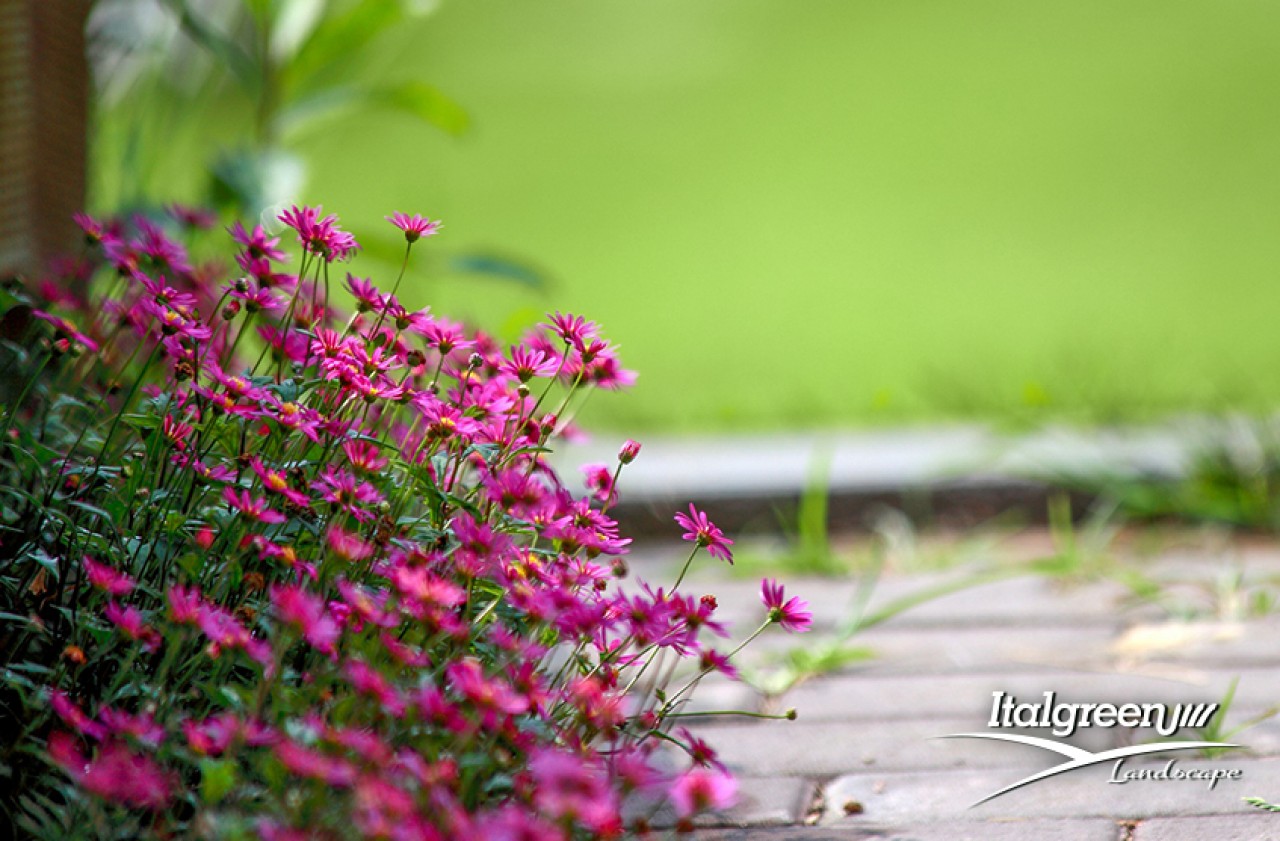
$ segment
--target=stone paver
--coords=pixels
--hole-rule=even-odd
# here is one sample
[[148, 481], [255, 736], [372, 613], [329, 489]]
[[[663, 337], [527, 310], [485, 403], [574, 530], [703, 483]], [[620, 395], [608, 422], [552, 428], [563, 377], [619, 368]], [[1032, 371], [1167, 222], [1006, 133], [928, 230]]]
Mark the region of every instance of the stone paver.
[[[950, 733], [987, 733], [993, 692], [1011, 693], [1021, 702], [1040, 703], [1046, 691], [1056, 691], [1058, 703], [1218, 703], [1237, 679], [1234, 703], [1221, 716], [1228, 730], [1280, 703], [1280, 615], [1249, 620], [1208, 616], [1195, 621], [1173, 621], [1152, 603], [1134, 604], [1122, 587], [1106, 580], [1068, 588], [1042, 578], [1009, 578], [934, 599], [854, 637], [848, 644], [869, 648], [877, 656], [803, 683], [778, 698], [746, 699], [768, 713], [796, 707], [799, 720], [763, 722], [724, 716], [686, 720], [698, 735], [717, 747], [725, 764], [746, 781], [744, 802], [724, 819], [737, 827], [700, 831], [698, 838], [761, 841], [849, 839], [936, 841], [959, 839], [1085, 839], [1089, 841], [1151, 841], [1280, 837], [1280, 815], [1260, 814], [1241, 798], [1280, 793], [1280, 718], [1265, 719], [1229, 739], [1245, 748], [1208, 759], [1198, 750], [1127, 759], [1123, 769], [1161, 770], [1172, 758], [1179, 769], [1240, 769], [1243, 778], [1221, 781], [1212, 791], [1203, 780], [1143, 780], [1109, 783], [1115, 764], [1111, 760], [1027, 785], [978, 806], [974, 801], [1066, 759], [1030, 745], [975, 739], [939, 739]], [[830, 638], [856, 596], [852, 582], [788, 580], [786, 584], [815, 606], [815, 630], [807, 636], [765, 635], [747, 662], [761, 665], [791, 647], [813, 647]], [[1216, 577], [1243, 558], [1274, 575], [1280, 555], [1271, 544], [1220, 548], [1213, 556], [1175, 551], [1169, 564], [1144, 560], [1143, 571], [1162, 580], [1190, 580], [1208, 593]], [[739, 632], [752, 629], [761, 615], [756, 581], [726, 580], [699, 571], [692, 580], [717, 595], [724, 615]], [[1157, 740], [1150, 730], [1090, 728], [1062, 740], [1093, 753]], [[877, 587], [871, 608], [945, 583], [951, 573], [886, 577]], [[709, 708], [726, 708], [735, 698], [728, 684], [713, 684]], [[802, 826], [807, 809], [821, 803], [820, 826]], [[1047, 727], [1001, 731], [1053, 738]], [[1185, 731], [1178, 738], [1202, 738]]]
[[1280, 814], [1253, 813], [1249, 814], [1187, 818], [1157, 818], [1144, 821], [1136, 826], [1132, 841], [1257, 841], [1280, 838]]
[[738, 778], [738, 803], [731, 809], [721, 815], [714, 815], [698, 819], [703, 824], [720, 824], [732, 826], [787, 825], [802, 820], [811, 800], [815, 786], [800, 778], [756, 778]]
[[[1030, 772], [1045, 766], [1043, 753], [1024, 747], [990, 741], [942, 739], [941, 735], [976, 730], [972, 719], [918, 719], [869, 726], [866, 722], [780, 722], [766, 727], [753, 724], [721, 724], [697, 728], [693, 731], [716, 747], [721, 760], [734, 772], [754, 775], [771, 774], [823, 778], [852, 773], [969, 768], [1016, 768]], [[1091, 731], [1090, 739], [1074, 741], [1089, 750], [1099, 750], [1115, 746], [1103, 743], [1100, 731]]]
[[1235, 698], [1237, 705], [1261, 708], [1280, 700], [1280, 669], [1259, 667], [1219, 670], [1182, 666], [1148, 674], [1054, 671], [1042, 667], [1032, 671], [987, 674], [843, 675], [810, 681], [785, 695], [778, 704], [779, 708], [795, 707], [805, 720], [828, 721], [889, 721], [936, 717], [967, 718], [975, 728], [983, 726], [990, 713], [994, 692], [1010, 693], [1021, 702], [1041, 701], [1045, 692], [1055, 691], [1059, 702], [1116, 702], [1211, 703], [1221, 701], [1233, 679], [1239, 678]]
[[1006, 820], [977, 823], [958, 824], [950, 823], [913, 825], [898, 827], [878, 826], [850, 827], [796, 827], [762, 830], [716, 830], [698, 833], [698, 841], [1119, 841], [1119, 826], [1108, 820]]
[[[982, 820], [1000, 817], [1063, 818], [1098, 817], [1129, 819], [1190, 815], [1247, 814], [1254, 810], [1241, 799], [1258, 791], [1280, 791], [1280, 760], [1184, 759], [1176, 759], [1179, 769], [1241, 769], [1242, 779], [1220, 781], [1212, 791], [1205, 782], [1188, 780], [1142, 780], [1119, 784], [1110, 783], [1114, 762], [1091, 766], [1020, 788], [974, 807], [973, 803], [1024, 777], [1018, 770], [977, 769], [959, 772], [860, 774], [838, 778], [825, 788], [827, 803], [823, 823], [840, 824], [868, 821], [894, 825], [912, 822]], [[1164, 758], [1144, 763], [1128, 762], [1125, 768], [1162, 768], [1169, 760]], [[857, 814], [847, 815], [849, 808], [861, 808]]]
[[[1081, 432], [1065, 428], [1048, 428], [1022, 436], [1005, 436], [977, 426], [934, 427], [929, 429], [848, 433], [776, 434], [645, 440], [642, 455], [623, 472], [627, 496], [644, 501], [703, 497], [775, 495], [798, 492], [809, 483], [815, 463], [829, 466], [829, 485], [833, 490], [917, 487], [944, 481], [974, 481], [1086, 472], [1090, 475], [1179, 475], [1184, 470], [1193, 447], [1203, 444], [1204, 438], [1179, 427], [1169, 426]], [[590, 444], [561, 447], [555, 453], [554, 462], [574, 468], [581, 463], [614, 461], [620, 442], [601, 439]]]

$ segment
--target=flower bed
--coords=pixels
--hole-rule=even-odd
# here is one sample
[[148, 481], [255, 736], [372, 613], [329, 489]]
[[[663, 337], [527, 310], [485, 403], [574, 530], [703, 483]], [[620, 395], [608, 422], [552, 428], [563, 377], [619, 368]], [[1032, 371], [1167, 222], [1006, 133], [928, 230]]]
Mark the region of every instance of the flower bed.
[[[593, 322], [557, 312], [513, 348], [426, 310], [410, 312], [395, 297], [414, 252], [440, 226], [417, 215], [388, 217], [406, 235], [405, 261], [390, 293], [337, 268], [359, 248], [333, 216], [298, 206], [281, 215], [302, 249], [296, 273], [288, 271], [279, 238], [235, 224], [235, 272], [191, 257], [211, 220], [191, 210], [174, 212], [179, 233], [147, 219], [102, 222], [81, 216], [86, 252], [33, 292], [13, 289], [3, 324], [6, 401], [0, 496], [1, 805], [20, 835], [74, 837], [345, 838], [604, 838], [646, 829], [648, 816], [666, 803], [682, 828], [698, 812], [730, 803], [734, 786], [709, 747], [675, 726], [699, 678], [714, 670], [734, 675], [732, 656], [707, 642], [723, 632], [713, 598], [688, 596], [677, 588], [700, 550], [731, 563], [731, 542], [696, 507], [675, 517], [693, 550], [670, 590], [625, 580], [627, 541], [609, 516], [621, 472], [640, 450], [626, 441], [615, 465], [588, 469], [586, 495], [574, 494], [543, 460], [590, 389], [619, 390], [633, 380]], [[803, 632], [810, 622], [805, 605], [766, 581], [764, 622]], [[686, 750], [687, 767], [667, 770], [654, 756], [663, 743]], [[667, 686], [671, 661], [688, 661], [687, 681]], [[332, 295], [341, 283], [355, 304], [349, 312]]]

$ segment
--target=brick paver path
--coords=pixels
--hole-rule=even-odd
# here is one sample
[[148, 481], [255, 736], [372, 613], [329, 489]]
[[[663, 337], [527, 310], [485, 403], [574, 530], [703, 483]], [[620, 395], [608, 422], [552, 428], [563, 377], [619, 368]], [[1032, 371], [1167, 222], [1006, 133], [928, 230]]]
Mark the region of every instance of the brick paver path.
[[[1151, 574], [1202, 582], [1204, 610], [1190, 621], [1176, 620], [1149, 602], [1135, 602], [1123, 586], [1107, 579], [1072, 584], [1032, 577], [1008, 579], [939, 598], [860, 635], [853, 642], [875, 649], [877, 658], [800, 685], [778, 699], [766, 700], [735, 684], [710, 682], [698, 688], [698, 708], [798, 709], [797, 722], [722, 717], [690, 719], [741, 781], [741, 801], [734, 810], [705, 822], [700, 838], [762, 841], [853, 839], [939, 841], [1027, 839], [1121, 841], [1280, 839], [1280, 815], [1261, 812], [1241, 801], [1248, 795], [1280, 800], [1280, 720], [1270, 719], [1229, 739], [1246, 747], [1211, 759], [1193, 750], [1126, 760], [1125, 769], [1161, 770], [1174, 758], [1178, 769], [1239, 769], [1241, 779], [1220, 781], [1212, 790], [1202, 781], [1153, 779], [1111, 784], [1114, 762], [1101, 763], [1043, 780], [971, 808], [972, 802], [1066, 758], [1027, 745], [936, 737], [959, 732], [1001, 732], [987, 728], [994, 692], [1013, 693], [1020, 701], [1039, 702], [1049, 690], [1062, 702], [1219, 702], [1238, 678], [1235, 700], [1225, 718], [1228, 728], [1280, 703], [1280, 614], [1234, 619], [1233, 592], [1222, 584], [1231, 570], [1243, 570], [1249, 581], [1280, 575], [1280, 548], [1254, 544], [1203, 552], [1168, 552], [1143, 567]], [[759, 641], [756, 657], [790, 644], [815, 644], [840, 621], [856, 596], [851, 581], [792, 579], [787, 589], [812, 602], [817, 626], [812, 634], [795, 638], [771, 633]], [[762, 615], [756, 581], [721, 577], [706, 560], [690, 586], [717, 594], [723, 613], [740, 633], [757, 625]], [[1152, 732], [1089, 728], [1066, 740], [1091, 752], [1155, 740]], [[940, 575], [888, 576], [877, 589], [873, 605], [935, 583]], [[663, 580], [661, 563], [641, 557], [636, 571], [656, 584]], [[1182, 594], [1193, 604], [1199, 592], [1193, 585]], [[1021, 731], [1050, 738], [1048, 729]], [[1178, 739], [1204, 738], [1183, 730]]]

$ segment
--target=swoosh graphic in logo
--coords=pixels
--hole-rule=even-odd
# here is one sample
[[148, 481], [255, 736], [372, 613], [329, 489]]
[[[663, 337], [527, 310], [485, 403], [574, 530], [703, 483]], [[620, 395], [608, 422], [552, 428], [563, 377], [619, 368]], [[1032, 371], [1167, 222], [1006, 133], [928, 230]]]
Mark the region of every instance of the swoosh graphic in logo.
[[1094, 753], [1069, 745], [1043, 738], [1013, 734], [991, 733], [958, 733], [941, 736], [935, 738], [971, 738], [1011, 742], [1045, 749], [1068, 757], [1069, 761], [1049, 768], [1011, 784], [971, 804], [972, 808], [1015, 789], [1052, 776], [1102, 762], [1141, 755], [1168, 751], [1210, 748], [1240, 748], [1239, 744], [1198, 741], [1169, 742], [1125, 747]]

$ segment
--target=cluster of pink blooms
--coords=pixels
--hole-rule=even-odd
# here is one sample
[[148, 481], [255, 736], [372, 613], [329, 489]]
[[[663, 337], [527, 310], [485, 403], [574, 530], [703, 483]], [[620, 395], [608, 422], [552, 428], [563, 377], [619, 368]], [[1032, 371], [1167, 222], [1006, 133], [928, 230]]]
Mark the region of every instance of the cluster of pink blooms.
[[[50, 376], [68, 393], [100, 393], [112, 411], [88, 413], [85, 429], [53, 464], [48, 499], [73, 527], [35, 529], [51, 537], [40, 558], [62, 577], [43, 635], [22, 648], [30, 658], [52, 637], [57, 657], [41, 695], [50, 720], [37, 732], [57, 776], [45, 796], [155, 836], [422, 839], [566, 839], [643, 832], [661, 806], [681, 825], [700, 812], [730, 805], [735, 785], [706, 744], [677, 725], [697, 680], [713, 671], [737, 675], [714, 598], [669, 589], [623, 580], [628, 543], [608, 513], [617, 500], [620, 473], [641, 451], [628, 440], [613, 465], [588, 465], [581, 495], [562, 482], [543, 457], [592, 388], [619, 389], [634, 381], [595, 322], [556, 312], [512, 347], [425, 309], [410, 310], [395, 295], [341, 269], [360, 245], [320, 208], [293, 207], [279, 217], [297, 238], [292, 250], [262, 227], [232, 226], [235, 269], [197, 261], [178, 237], [152, 221], [78, 219], [88, 240], [85, 255], [39, 289]], [[731, 542], [697, 507], [674, 517], [693, 550], [732, 563]], [[763, 585], [763, 624], [804, 632], [812, 621], [806, 605], [769, 580]], [[388, 219], [406, 235], [406, 258], [440, 223], [398, 213]], [[657, 658], [689, 664], [670, 688], [641, 677]], [[25, 416], [61, 414], [71, 426], [76, 409], [43, 407]], [[187, 212], [178, 218], [192, 228], [209, 220]], [[680, 764], [663, 752], [673, 744], [688, 754]]]

